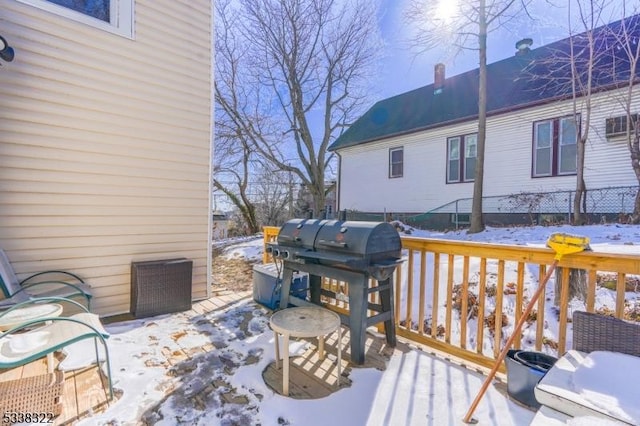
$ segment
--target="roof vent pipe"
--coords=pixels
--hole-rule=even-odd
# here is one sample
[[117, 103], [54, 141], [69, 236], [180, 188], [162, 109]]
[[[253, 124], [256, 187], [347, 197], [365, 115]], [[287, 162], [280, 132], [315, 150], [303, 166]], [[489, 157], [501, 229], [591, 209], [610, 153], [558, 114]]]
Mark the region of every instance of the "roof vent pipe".
[[437, 63], [434, 68], [434, 94], [438, 94], [442, 92], [444, 86], [445, 78], [445, 64], [441, 63]]
[[525, 38], [515, 43], [515, 46], [517, 50], [516, 52], [516, 56], [524, 55], [530, 51], [530, 48], [534, 41], [530, 38]]

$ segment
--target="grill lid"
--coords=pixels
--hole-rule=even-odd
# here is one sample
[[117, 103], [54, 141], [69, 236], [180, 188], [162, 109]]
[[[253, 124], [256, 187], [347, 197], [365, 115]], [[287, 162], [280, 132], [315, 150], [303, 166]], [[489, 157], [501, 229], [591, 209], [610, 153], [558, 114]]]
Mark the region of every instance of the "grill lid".
[[283, 224], [277, 237], [277, 243], [282, 246], [291, 246], [312, 249], [318, 232], [325, 222], [328, 222], [325, 220], [311, 219], [293, 219]]
[[372, 261], [393, 258], [400, 258], [401, 242], [399, 235], [393, 226], [385, 222], [330, 221], [322, 226], [318, 232], [315, 240], [314, 249], [320, 252], [332, 252], [347, 255], [355, 255], [368, 258]]
[[306, 219], [295, 219], [289, 221], [282, 226], [277, 238], [277, 244], [270, 247], [274, 255], [281, 258], [301, 262], [310, 262], [349, 268], [359, 270], [369, 269], [373, 266], [379, 266], [388, 268], [401, 258], [401, 239], [393, 226], [384, 222], [364, 222]]

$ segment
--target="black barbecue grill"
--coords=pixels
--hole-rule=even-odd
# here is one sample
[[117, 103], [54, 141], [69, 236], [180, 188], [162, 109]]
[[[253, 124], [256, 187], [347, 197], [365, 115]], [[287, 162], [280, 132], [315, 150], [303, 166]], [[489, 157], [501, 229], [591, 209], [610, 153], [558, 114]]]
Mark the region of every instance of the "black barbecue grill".
[[[322, 276], [347, 282], [349, 286], [349, 315], [341, 314], [342, 323], [349, 326], [351, 334], [351, 360], [358, 364], [364, 363], [365, 331], [368, 326], [384, 321], [387, 343], [392, 346], [396, 344], [394, 317], [393, 288], [393, 273], [401, 260], [401, 240], [393, 225], [382, 222], [365, 222], [305, 219], [294, 219], [284, 224], [279, 231], [276, 243], [268, 243], [267, 250], [277, 259], [283, 260], [282, 296], [288, 295], [292, 275], [294, 271], [307, 272], [309, 276], [311, 304], [320, 304], [320, 296], [336, 298], [336, 293], [321, 288]], [[289, 303], [298, 306], [309, 305], [308, 301], [292, 296], [281, 298], [280, 309], [285, 308]], [[377, 291], [380, 295], [380, 304], [370, 303], [368, 295]], [[376, 280], [378, 284], [369, 288], [369, 278]], [[377, 312], [372, 317], [367, 316], [367, 310]]]

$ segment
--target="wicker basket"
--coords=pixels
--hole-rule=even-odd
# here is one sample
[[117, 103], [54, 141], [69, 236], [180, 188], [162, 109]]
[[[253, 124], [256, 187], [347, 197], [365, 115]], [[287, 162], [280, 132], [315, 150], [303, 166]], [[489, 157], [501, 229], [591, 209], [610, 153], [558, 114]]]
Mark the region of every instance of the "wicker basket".
[[1, 382], [0, 383], [0, 413], [14, 413], [22, 415], [30, 414], [43, 416], [50, 413], [56, 416], [60, 414], [62, 409], [61, 399], [64, 385], [64, 374], [60, 370], [56, 372]]
[[575, 311], [573, 314], [573, 349], [584, 352], [601, 351], [609, 351], [618, 352], [630, 355], [640, 356], [640, 324], [598, 314], [581, 311]]
[[134, 317], [140, 318], [162, 314], [185, 311], [191, 309], [192, 287], [192, 277], [193, 261], [181, 258], [154, 261], [132, 262], [131, 267], [131, 288], [130, 309]]

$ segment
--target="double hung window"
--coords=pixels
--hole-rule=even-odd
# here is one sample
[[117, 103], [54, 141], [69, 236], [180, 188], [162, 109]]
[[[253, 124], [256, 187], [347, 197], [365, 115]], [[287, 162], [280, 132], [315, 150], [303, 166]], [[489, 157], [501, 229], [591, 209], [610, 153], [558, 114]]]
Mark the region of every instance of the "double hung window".
[[533, 139], [533, 154], [532, 177], [543, 177], [575, 174], [577, 165], [577, 148], [578, 128], [575, 120], [572, 116], [548, 120], [540, 121], [534, 123]]
[[389, 151], [389, 178], [397, 178], [403, 176], [403, 147], [398, 147], [396, 148], [391, 148]]
[[476, 166], [477, 150], [477, 133], [461, 136], [451, 137], [447, 139], [447, 183], [470, 182], [474, 180]]

